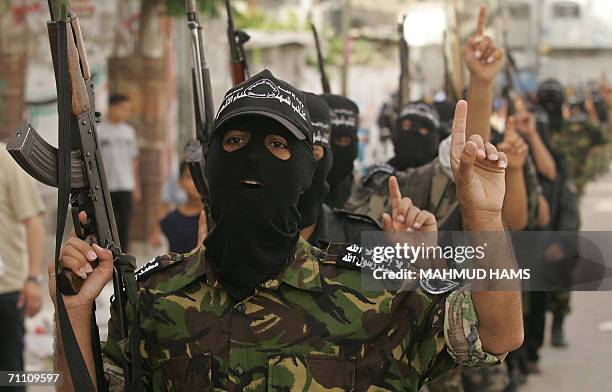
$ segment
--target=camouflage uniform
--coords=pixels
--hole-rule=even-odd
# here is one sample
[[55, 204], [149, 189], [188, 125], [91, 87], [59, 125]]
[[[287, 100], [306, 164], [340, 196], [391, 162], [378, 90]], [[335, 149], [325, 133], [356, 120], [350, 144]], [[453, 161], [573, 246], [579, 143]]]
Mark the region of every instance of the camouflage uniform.
[[[191, 254], [160, 256], [137, 272], [140, 298], [140, 329], [145, 389], [149, 391], [298, 391], [321, 390], [353, 391], [416, 391], [426, 383], [442, 375], [459, 364], [474, 366], [497, 364], [504, 358], [483, 352], [477, 329], [478, 321], [470, 293], [465, 287], [445, 294], [431, 295], [420, 288], [398, 292], [385, 291], [369, 292], [360, 291], [361, 272], [341, 263], [339, 255], [348, 250], [345, 244], [334, 244], [322, 252], [300, 239], [293, 260], [277, 278], [267, 281], [251, 296], [240, 302], [232, 298], [210, 272], [203, 247]], [[105, 373], [112, 390], [123, 390], [122, 369], [117, 365], [126, 359], [125, 342], [119, 340], [117, 319], [113, 314], [109, 323], [109, 337], [104, 346]]]
[[[412, 168], [399, 172], [388, 165], [376, 165], [372, 167], [359, 185], [355, 187], [349, 200], [345, 206], [347, 210], [369, 215], [374, 218], [381, 219], [382, 214], [391, 210], [388, 194], [387, 182], [391, 175], [396, 175], [402, 196], [410, 197], [417, 207], [430, 211], [435, 215], [441, 231], [446, 230], [462, 230], [461, 219], [457, 201], [455, 184], [444, 171], [439, 160], [435, 160], [428, 164], [417, 168]], [[462, 369], [442, 377], [428, 386], [428, 392], [456, 392], [469, 391], [492, 392], [501, 391], [508, 386], [509, 381], [508, 368], [503, 365], [490, 368], [470, 369]], [[538, 214], [538, 200], [542, 192], [533, 160], [528, 156], [523, 168], [528, 204], [528, 227], [535, 227]]]
[[565, 123], [561, 132], [552, 132], [551, 137], [552, 145], [568, 160], [571, 176], [577, 188], [577, 194], [579, 198], [583, 194], [586, 184], [602, 173], [602, 170], [606, 170], [610, 162], [607, 156], [605, 146], [607, 142], [606, 130], [602, 127], [591, 123], [581, 118], [576, 118]]
[[[371, 167], [360, 183], [354, 185], [351, 196], [343, 208], [349, 211], [370, 216], [382, 224], [382, 214], [391, 210], [388, 194], [388, 178], [393, 175], [397, 177], [400, 190], [403, 196], [409, 197], [416, 206], [434, 214], [438, 222], [439, 231], [462, 229], [455, 184], [443, 169], [439, 159], [436, 159], [430, 163], [416, 168], [412, 168], [402, 171], [397, 171], [388, 164], [379, 164]], [[529, 156], [523, 169], [527, 194], [528, 210], [528, 227], [534, 227], [537, 219], [538, 211], [538, 198], [542, 193], [542, 189], [539, 183], [535, 166], [532, 160]]]
[[[393, 175], [397, 177], [400, 190], [403, 196], [411, 198], [413, 204], [422, 209], [429, 211], [435, 215], [441, 230], [454, 212], [458, 212], [458, 202], [456, 196], [456, 188], [454, 183], [443, 170], [440, 161], [436, 159], [430, 163], [416, 168], [412, 168], [402, 171], [397, 171], [388, 164], [380, 164], [372, 166], [359, 184], [354, 185], [351, 196], [343, 208], [349, 211], [370, 216], [382, 223], [382, 214], [391, 211], [391, 207], [388, 195], [388, 178]], [[460, 230], [461, 226], [454, 229]]]
[[[551, 137], [551, 142], [555, 149], [561, 153], [567, 160], [573, 182], [576, 187], [576, 194], [579, 201], [584, 192], [586, 185], [598, 176], [607, 172], [610, 162], [610, 157], [607, 139], [606, 129], [590, 122], [585, 118], [579, 117], [570, 120], [565, 123], [561, 132], [552, 132]], [[566, 291], [549, 292], [547, 307], [554, 315], [566, 315], [570, 313], [570, 293]]]

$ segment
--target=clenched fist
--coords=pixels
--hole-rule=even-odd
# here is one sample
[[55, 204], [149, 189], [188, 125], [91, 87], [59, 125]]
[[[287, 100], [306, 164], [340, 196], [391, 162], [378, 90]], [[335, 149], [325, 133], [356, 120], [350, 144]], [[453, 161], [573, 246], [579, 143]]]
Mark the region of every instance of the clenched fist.
[[[86, 242], [76, 237], [74, 230], [71, 236], [60, 252], [60, 262], [61, 268], [65, 268], [70, 270], [75, 274], [85, 280], [83, 285], [80, 290], [76, 295], [63, 297], [67, 310], [85, 309], [89, 312], [92, 304], [101, 292], [105, 285], [111, 280], [113, 271], [113, 256], [111, 251], [102, 248], [96, 244], [90, 245]], [[56, 286], [55, 267], [54, 263], [49, 263], [48, 274], [49, 272], [49, 289], [52, 300], [55, 302], [56, 296], [55, 290]], [[87, 221], [87, 216], [85, 212], [79, 213], [79, 220], [83, 223]], [[99, 262], [95, 268], [91, 264], [96, 261]]]

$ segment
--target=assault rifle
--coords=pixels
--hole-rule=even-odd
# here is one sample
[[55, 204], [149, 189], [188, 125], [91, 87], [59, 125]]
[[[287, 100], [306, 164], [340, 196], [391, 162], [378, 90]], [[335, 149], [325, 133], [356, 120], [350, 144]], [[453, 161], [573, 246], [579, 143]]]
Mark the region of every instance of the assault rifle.
[[247, 33], [242, 30], [236, 30], [235, 28], [230, 1], [231, 0], [225, 0], [226, 9], [228, 21], [228, 26], [227, 33], [229, 42], [232, 78], [234, 86], [240, 84], [250, 77], [244, 44], [249, 41], [250, 37]]
[[[126, 301], [135, 310], [139, 304], [134, 273], [135, 263], [133, 258], [122, 254], [96, 133], [96, 125], [101, 114], [96, 112], [92, 79], [78, 18], [71, 10], [69, 0], [48, 0], [51, 18], [47, 25], [58, 95], [59, 133], [58, 150], [48, 144], [28, 122], [20, 123], [11, 135], [7, 147], [8, 152], [23, 169], [41, 183], [58, 188], [58, 199], [55, 254], [56, 292], [71, 296], [78, 293], [84, 281], [67, 269], [60, 269], [59, 258], [67, 211], [69, 204], [76, 236], [110, 250], [114, 256], [113, 271], [114, 301], [112, 305], [120, 326], [120, 339], [131, 338], [129, 350], [133, 353], [139, 353], [138, 319], [137, 312], [126, 312]], [[71, 326], [62, 295], [57, 295], [56, 301], [60, 334], [73, 385], [76, 391], [94, 391], [95, 389]], [[94, 303], [92, 311], [92, 347], [96, 364], [97, 390], [106, 390], [103, 374], [100, 343], [96, 321]], [[122, 363], [127, 388], [132, 391], [141, 390], [140, 355], [132, 355], [131, 361]], [[88, 220], [84, 224], [80, 223], [78, 215], [82, 211], [86, 211]]]
[[398, 25], [399, 41], [400, 71], [398, 99], [398, 111], [399, 111], [410, 102], [410, 80], [409, 46], [404, 34], [404, 28], [407, 15], [404, 15]]
[[331, 94], [331, 89], [330, 85], [325, 69], [324, 59], [322, 53], [318, 32], [315, 25], [311, 22], [311, 27], [314, 37], [317, 54], [318, 65], [320, 73], [321, 81], [324, 94]]
[[202, 198], [205, 211], [208, 215], [208, 187], [205, 175], [204, 150], [207, 146], [214, 119], [214, 111], [211, 92], [210, 72], [205, 57], [203, 42], [203, 28], [199, 21], [199, 16], [195, 0], [186, 0], [188, 26], [191, 37], [192, 59], [193, 66], [192, 71], [192, 76], [195, 116], [195, 133], [193, 139], [187, 144], [185, 158], [196, 187]]

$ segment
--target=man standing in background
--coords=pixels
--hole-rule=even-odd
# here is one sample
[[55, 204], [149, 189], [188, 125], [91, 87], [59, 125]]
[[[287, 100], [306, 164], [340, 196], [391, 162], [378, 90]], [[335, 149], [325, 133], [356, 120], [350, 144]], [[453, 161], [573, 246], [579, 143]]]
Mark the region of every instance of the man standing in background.
[[[0, 346], [2, 350], [0, 357], [0, 370], [22, 371], [24, 367], [23, 357], [25, 328], [24, 317], [32, 317], [40, 311], [42, 304], [42, 265], [44, 238], [43, 214], [44, 206], [34, 180], [14, 162], [6, 150], [6, 144], [0, 142], [0, 314], [3, 320], [0, 324]], [[6, 388], [6, 390], [25, 391], [25, 387]]]
[[127, 123], [132, 114], [132, 105], [127, 96], [119, 94], [114, 94], [110, 96], [108, 114], [105, 120], [98, 126], [98, 137], [108, 186], [110, 193], [120, 241], [123, 252], [128, 252], [128, 239], [130, 219], [133, 203], [141, 202], [141, 194], [139, 177], [138, 146], [135, 129]]

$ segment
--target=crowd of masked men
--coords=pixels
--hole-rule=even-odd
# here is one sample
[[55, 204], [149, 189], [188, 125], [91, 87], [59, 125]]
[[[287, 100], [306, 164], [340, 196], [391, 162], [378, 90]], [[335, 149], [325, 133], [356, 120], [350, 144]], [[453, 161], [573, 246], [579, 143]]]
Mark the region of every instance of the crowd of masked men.
[[[312, 131], [288, 123], [288, 118], [299, 112], [299, 99], [285, 83], [278, 80], [267, 70], [228, 92], [219, 111], [218, 120], [232, 121], [236, 129], [224, 134], [222, 149], [210, 151], [207, 164], [227, 171], [207, 169], [208, 181], [220, 191], [211, 197], [215, 227], [208, 236], [200, 218], [200, 244], [204, 237], [214, 262], [206, 267], [182, 260], [182, 256], [161, 257], [137, 273], [138, 279], [151, 281], [157, 289], [148, 291], [140, 302], [153, 301], [147, 313], [151, 320], [141, 320], [144, 331], [155, 322], [156, 336], [177, 335], [186, 346], [208, 327], [225, 331], [219, 320], [223, 299], [217, 301], [202, 325], [193, 322], [200, 316], [160, 311], [153, 302], [164, 296], [165, 285], [178, 293], [177, 304], [199, 294], [188, 289], [196, 277], [205, 276], [208, 286], [217, 287], [216, 275], [231, 297], [245, 300], [262, 283], [273, 288], [281, 284], [270, 278], [278, 268], [272, 261], [283, 259], [297, 245], [280, 229], [299, 217], [300, 241], [297, 246], [310, 256], [305, 240], [318, 249], [329, 249], [330, 243], [360, 243], [361, 233], [392, 226], [390, 212], [396, 208], [392, 185], [415, 206], [415, 230], [430, 222], [418, 211], [430, 211], [440, 231], [460, 231], [464, 229], [460, 190], [455, 182], [457, 166], [453, 166], [451, 130], [456, 103], [449, 99], [436, 102], [420, 101], [401, 106], [394, 99], [382, 107], [379, 124], [395, 147], [392, 159], [372, 165], [357, 177], [353, 167], [359, 151], [360, 107], [348, 97], [331, 94], [304, 94]], [[554, 79], [542, 80], [533, 94], [520, 93], [510, 87], [498, 92], [494, 84], [504, 66], [505, 56], [490, 37], [477, 34], [468, 41], [462, 54], [471, 78], [464, 97], [469, 103], [467, 125], [498, 149], [486, 152], [491, 156], [505, 155], [505, 196], [501, 213], [506, 231], [576, 231], [580, 229], [578, 206], [586, 184], [607, 171], [609, 163], [607, 117], [612, 105], [612, 89], [605, 80], [579, 97]], [[570, 291], [542, 292], [535, 291], [523, 294], [525, 343], [499, 364], [482, 368], [460, 367], [425, 385], [429, 391], [515, 391], [532, 373], [540, 373], [538, 352], [544, 343], [546, 312], [553, 312], [550, 344], [561, 349], [569, 345], [564, 333], [564, 321], [570, 310]], [[291, 203], [308, 170], [308, 165], [289, 165], [280, 171], [276, 159], [289, 160], [285, 139], [264, 132], [281, 122], [300, 141], [312, 137], [316, 168], [308, 189], [300, 195], [296, 210]], [[237, 167], [266, 175], [240, 182], [246, 189], [260, 189], [267, 184], [284, 183], [285, 194], [268, 195], [270, 199], [249, 201], [262, 207], [259, 211], [245, 211], [233, 201], [232, 184], [239, 182]], [[176, 361], [148, 370], [154, 383], [167, 383], [169, 390], [181, 390], [180, 385], [207, 385], [197, 378], [159, 380], [162, 374], [196, 375]], [[309, 326], [320, 326], [320, 336], [342, 336], [342, 331], [327, 331], [326, 311], [344, 317], [343, 309], [329, 310], [333, 301], [324, 296], [303, 308], [313, 310]], [[562, 245], [554, 244], [542, 251], [542, 262], [551, 261], [568, 271], [559, 275], [570, 280], [573, 256]], [[334, 375], [314, 365], [300, 374], [299, 363], [278, 358], [274, 365], [299, 374], [314, 375], [303, 382], [336, 381]], [[302, 266], [298, 273], [283, 275], [282, 281], [303, 290], [316, 290]], [[245, 117], [246, 110], [265, 110], [250, 107], [263, 99], [279, 97], [277, 107], [271, 104], [264, 118]], [[199, 364], [214, 373], [220, 371], [210, 356], [190, 357], [188, 365]], [[226, 376], [234, 386], [244, 379], [245, 366], [238, 361]], [[103, 350], [118, 363], [122, 361], [125, 347], [111, 342]], [[269, 369], [267, 382], [297, 385], [302, 379], [287, 379]], [[264, 317], [258, 334], [288, 321], [279, 316], [275, 321]], [[231, 340], [238, 343], [237, 353], [248, 363], [247, 340]], [[274, 154], [258, 159], [259, 147], [247, 147], [252, 139]], [[290, 154], [311, 154], [308, 148], [297, 146]], [[144, 342], [141, 351], [155, 351], [155, 342]], [[81, 244], [73, 241], [64, 251], [64, 257], [71, 245], [76, 255]], [[356, 300], [366, 309], [368, 303], [355, 291]], [[121, 373], [115, 365], [104, 370], [111, 375]], [[174, 267], [170, 276], [159, 270]], [[372, 326], [365, 316], [360, 316], [359, 321]], [[395, 370], [392, 365], [384, 370], [391, 375]], [[260, 381], [253, 375], [254, 391]], [[426, 366], [414, 360], [409, 366]], [[291, 246], [266, 246], [266, 242]], [[437, 362], [426, 365], [436, 370]], [[244, 225], [244, 231], [237, 230], [236, 225]], [[227, 362], [233, 361], [231, 348]], [[224, 234], [227, 224], [233, 229]], [[247, 127], [253, 134], [239, 130]]]

